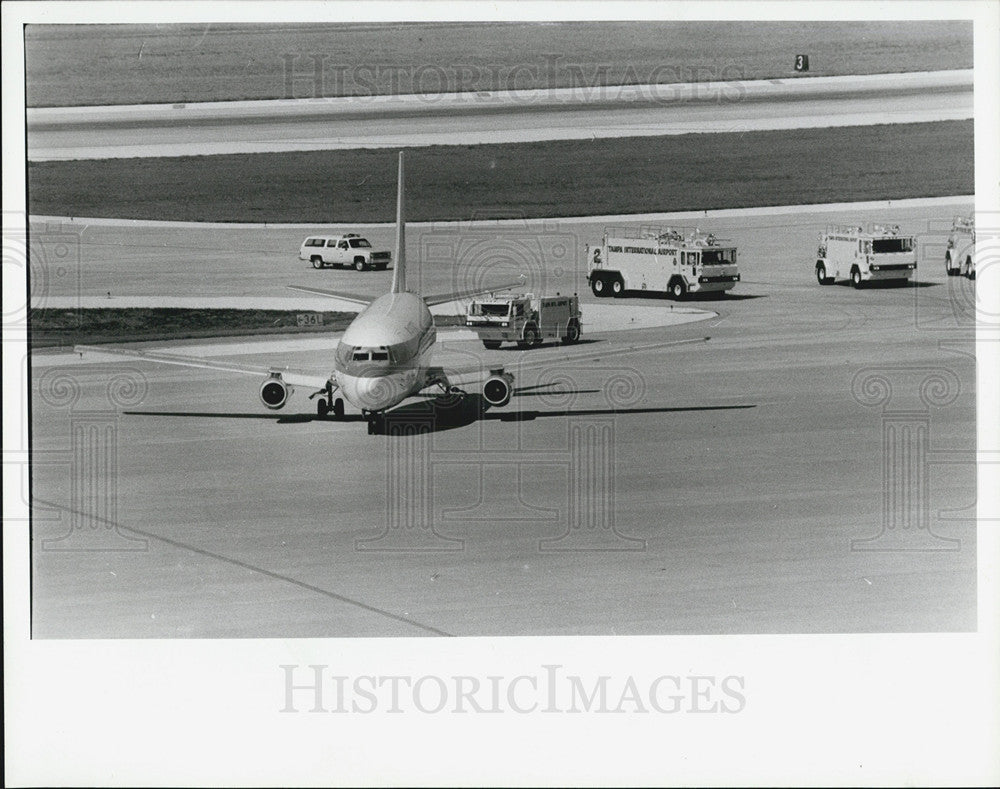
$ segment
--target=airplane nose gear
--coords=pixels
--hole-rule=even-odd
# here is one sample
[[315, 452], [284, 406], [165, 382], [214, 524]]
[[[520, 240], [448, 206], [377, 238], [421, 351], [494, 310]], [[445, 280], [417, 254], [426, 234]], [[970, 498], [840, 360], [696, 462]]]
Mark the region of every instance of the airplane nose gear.
[[333, 383], [328, 381], [326, 387], [315, 392], [310, 395], [310, 400], [321, 395], [325, 395], [318, 400], [316, 408], [318, 416], [324, 417], [332, 410], [337, 418], [343, 417], [344, 413], [344, 403], [342, 398], [333, 399]]
[[436, 399], [436, 403], [438, 407], [447, 408], [453, 408], [459, 406], [468, 395], [466, 391], [456, 386], [450, 386], [440, 383], [439, 385], [441, 392]]
[[379, 435], [384, 433], [385, 425], [384, 415], [376, 412], [363, 412], [368, 424], [368, 435]]

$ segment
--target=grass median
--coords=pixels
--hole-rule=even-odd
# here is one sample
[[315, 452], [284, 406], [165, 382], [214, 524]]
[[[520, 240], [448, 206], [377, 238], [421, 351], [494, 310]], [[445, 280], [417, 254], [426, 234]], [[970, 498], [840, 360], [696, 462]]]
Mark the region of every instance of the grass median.
[[309, 24], [27, 25], [25, 36], [27, 106], [53, 106], [307, 98], [329, 96], [419, 93], [431, 100], [446, 92], [512, 90], [581, 86], [797, 77], [796, 54], [810, 55], [810, 75], [870, 74], [972, 67], [972, 21], [965, 20], [890, 21], [619, 21], [539, 23], [521, 22], [400, 23]]
[[[407, 217], [412, 221], [585, 216], [944, 196], [974, 192], [974, 124], [971, 120], [851, 127], [467, 146], [432, 146], [407, 152]], [[28, 163], [29, 206], [31, 214], [82, 217], [111, 217], [158, 220], [291, 223], [393, 222], [395, 206], [395, 150], [363, 150], [43, 162]]]
[[[78, 309], [35, 309], [30, 316], [30, 345], [32, 349], [67, 347], [83, 344], [187, 339], [191, 338], [301, 333], [342, 332], [357, 313], [240, 309], [128, 308], [82, 308]], [[455, 326], [463, 322], [461, 316], [435, 316], [435, 323], [440, 326]]]

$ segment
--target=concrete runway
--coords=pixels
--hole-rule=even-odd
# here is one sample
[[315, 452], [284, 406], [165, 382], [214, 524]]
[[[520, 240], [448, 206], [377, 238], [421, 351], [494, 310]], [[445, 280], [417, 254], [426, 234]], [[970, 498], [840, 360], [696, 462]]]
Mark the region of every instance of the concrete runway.
[[[719, 316], [699, 323], [588, 336], [610, 350], [601, 364], [558, 367], [559, 349], [549, 350], [554, 368], [517, 379], [525, 390], [505, 409], [438, 412], [434, 431], [408, 436], [367, 436], [363, 422], [319, 419], [301, 391], [281, 413], [265, 411], [251, 378], [140, 363], [47, 366], [39, 353], [32, 371], [34, 470], [33, 628], [35, 637], [233, 637], [961, 631], [975, 628], [975, 364], [972, 346], [974, 283], [944, 276], [942, 243], [952, 216], [972, 205], [720, 218], [701, 225], [737, 243], [744, 280], [730, 297], [689, 303]], [[58, 275], [56, 263], [42, 263], [48, 295], [130, 295], [274, 295], [291, 281], [378, 292], [389, 275], [309, 269], [295, 258], [302, 230], [145, 228], [95, 225], [82, 232], [78, 269]], [[411, 261], [425, 251], [421, 285], [430, 293], [501, 263], [484, 249], [502, 247], [514, 268], [519, 245], [542, 250], [537, 282], [547, 291], [581, 286], [570, 256], [553, 263], [556, 248], [598, 240], [599, 226], [556, 222], [547, 230], [474, 234], [423, 227], [410, 229]], [[864, 289], [816, 285], [812, 268], [818, 231], [828, 222], [887, 221], [922, 236], [917, 286]], [[330, 356], [312, 345], [278, 355], [247, 355], [241, 340], [238, 360], [326, 369]], [[615, 358], [615, 343], [708, 336], [710, 342]], [[628, 314], [632, 305], [671, 309], [666, 299], [632, 297], [600, 302]], [[405, 406], [405, 425], [424, 425], [436, 415], [419, 404]], [[446, 360], [484, 353], [474, 341], [448, 343]], [[499, 350], [489, 357], [507, 361], [516, 354]]]
[[28, 112], [28, 159], [35, 161], [95, 158], [114, 158], [498, 143], [786, 129], [970, 119], [974, 113], [971, 71], [942, 72], [756, 81], [511, 92], [506, 94], [452, 94], [432, 97], [404, 96], [312, 100], [34, 109]]

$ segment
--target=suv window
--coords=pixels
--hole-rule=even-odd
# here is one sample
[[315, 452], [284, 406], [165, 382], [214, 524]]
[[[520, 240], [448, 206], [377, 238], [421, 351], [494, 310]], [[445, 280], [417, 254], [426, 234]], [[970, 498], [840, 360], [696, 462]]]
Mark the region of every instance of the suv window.
[[337, 243], [336, 239], [328, 239], [326, 243], [327, 248], [328, 247], [336, 247]]
[[337, 246], [341, 249], [347, 249], [348, 247], [348, 243], [349, 242], [341, 240]]
[[353, 248], [370, 248], [371, 246], [369, 242], [365, 239], [362, 238], [350, 239], [350, 246]]

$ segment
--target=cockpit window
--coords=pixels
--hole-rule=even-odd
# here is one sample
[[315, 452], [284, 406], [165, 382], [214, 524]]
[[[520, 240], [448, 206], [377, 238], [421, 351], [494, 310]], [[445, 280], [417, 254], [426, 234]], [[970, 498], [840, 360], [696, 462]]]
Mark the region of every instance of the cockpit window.
[[359, 347], [351, 349], [349, 357], [351, 361], [373, 361], [386, 362], [390, 361], [390, 356], [389, 349], [385, 346], [376, 348], [367, 348]]

